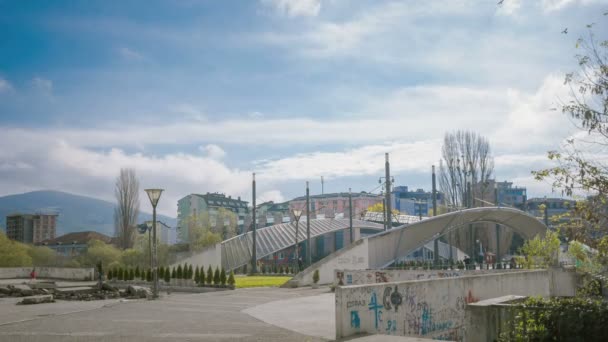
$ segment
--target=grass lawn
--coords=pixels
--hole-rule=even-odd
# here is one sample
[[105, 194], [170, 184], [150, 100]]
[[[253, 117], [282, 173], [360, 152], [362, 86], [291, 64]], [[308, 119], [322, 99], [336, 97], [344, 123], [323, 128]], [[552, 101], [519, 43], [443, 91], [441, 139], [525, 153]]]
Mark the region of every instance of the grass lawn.
[[235, 276], [235, 282], [236, 288], [262, 287], [281, 286], [293, 277], [287, 276]]

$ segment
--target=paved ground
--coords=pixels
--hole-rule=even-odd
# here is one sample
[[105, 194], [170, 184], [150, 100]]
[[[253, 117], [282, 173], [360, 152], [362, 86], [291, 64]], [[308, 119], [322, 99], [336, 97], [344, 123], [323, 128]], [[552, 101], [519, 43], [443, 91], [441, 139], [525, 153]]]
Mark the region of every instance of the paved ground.
[[197, 294], [176, 294], [166, 295], [158, 301], [128, 301], [62, 302], [29, 306], [16, 306], [13, 299], [0, 299], [0, 341], [42, 341], [46, 342], [65, 341], [253, 341], [325, 341], [323, 338], [303, 335], [259, 320], [242, 311], [255, 306], [277, 300], [313, 296], [329, 292], [327, 288], [313, 290], [309, 288], [291, 289], [265, 288], [254, 288], [220, 292]]

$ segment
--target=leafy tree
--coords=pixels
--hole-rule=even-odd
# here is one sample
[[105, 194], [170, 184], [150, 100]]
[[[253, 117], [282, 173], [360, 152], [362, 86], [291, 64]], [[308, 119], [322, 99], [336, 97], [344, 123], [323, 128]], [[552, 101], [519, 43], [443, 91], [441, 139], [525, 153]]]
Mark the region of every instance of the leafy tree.
[[551, 180], [554, 189], [560, 190], [565, 196], [586, 195], [593, 195], [578, 203], [572, 211], [572, 216], [581, 220], [576, 233], [570, 233], [577, 240], [595, 248], [601, 242], [600, 238], [608, 233], [608, 165], [600, 154], [608, 143], [608, 40], [596, 38], [592, 25], [588, 25], [589, 37], [577, 39], [576, 48], [582, 52], [576, 56], [580, 71], [566, 74], [565, 83], [569, 85], [571, 90], [571, 99], [561, 105], [561, 111], [570, 117], [582, 134], [576, 134], [568, 138], [560, 150], [548, 151], [548, 158], [555, 163], [554, 167], [532, 172], [537, 180]]
[[204, 266], [201, 266], [199, 274], [199, 283], [201, 284], [205, 284], [205, 273]]
[[131, 280], [131, 281], [135, 279], [134, 270], [133, 268], [130, 268], [129, 275], [129, 280]]
[[192, 279], [193, 277], [193, 270], [192, 265], [189, 265], [188, 268], [188, 279]]
[[211, 284], [213, 281], [214, 274], [211, 265], [209, 265], [207, 272], [207, 276], [206, 278], [207, 284]]
[[213, 280], [213, 284], [215, 285], [219, 285], [220, 281], [220, 274], [219, 267], [216, 267], [216, 269], [214, 273]]
[[120, 259], [124, 265], [127, 265], [132, 267], [141, 265], [145, 265], [146, 257], [142, 250], [134, 248], [129, 248], [122, 251], [121, 254]]
[[122, 249], [132, 248], [134, 242], [136, 221], [139, 213], [139, 183], [136, 177], [134, 169], [121, 169], [119, 175], [116, 180], [115, 191], [115, 195], [117, 204], [115, 208], [114, 216], [115, 228], [115, 236], [117, 236]]
[[183, 272], [181, 264], [179, 265], [178, 265], [177, 269], [177, 273], [176, 278], [179, 279], [183, 279]]
[[220, 281], [221, 285], [226, 285], [226, 273], [224, 269], [222, 268], [220, 272]]
[[95, 266], [98, 261], [101, 261], [105, 265], [109, 265], [115, 262], [120, 263], [121, 259], [122, 252], [117, 248], [104, 242], [99, 240], [94, 239], [89, 241], [87, 251], [84, 255], [80, 257], [82, 265], [91, 267]]
[[527, 268], [531, 268], [535, 266], [545, 267], [553, 265], [557, 263], [559, 249], [560, 245], [559, 234], [558, 232], [548, 230], [543, 238], [537, 235], [534, 239], [526, 241], [520, 249], [520, 251], [525, 257], [524, 263]]
[[124, 280], [124, 270], [121, 266], [118, 271], [118, 280]]
[[165, 283], [169, 283], [171, 279], [170, 274], [170, 273], [167, 268], [166, 272], [164, 272], [164, 279]]
[[194, 272], [194, 280], [196, 284], [200, 283], [200, 270], [198, 265], [197, 265]]
[[30, 246], [28, 253], [32, 260], [33, 266], [53, 266], [57, 264], [58, 254], [53, 250], [45, 246]]
[[[385, 212], [384, 205], [381, 201], [380, 203], [377, 203], [367, 208], [367, 211], [370, 212], [378, 212], [382, 213]], [[393, 216], [394, 215], [399, 215], [400, 213], [398, 210], [394, 209], [392, 209]]]
[[172, 279], [176, 279], [177, 277], [177, 273], [175, 265], [172, 269], [171, 273], [171, 277]]
[[112, 269], [110, 269], [107, 275], [107, 278], [110, 282], [114, 277], [114, 270]]
[[[190, 246], [191, 250], [199, 251], [207, 247], [222, 241], [221, 232], [215, 232], [208, 213], [201, 213], [200, 215], [188, 217], [187, 221], [188, 241], [190, 241]], [[184, 234], [184, 229], [179, 233]]]
[[8, 239], [4, 233], [0, 231], [0, 267], [25, 267], [32, 266], [32, 257], [29, 255], [27, 246], [18, 242]]
[[230, 273], [227, 281], [229, 285], [234, 286], [235, 284], [235, 280], [233, 271], [230, 271]]
[[134, 275], [135, 275], [136, 278], [140, 278], [140, 271], [139, 266], [136, 266]]

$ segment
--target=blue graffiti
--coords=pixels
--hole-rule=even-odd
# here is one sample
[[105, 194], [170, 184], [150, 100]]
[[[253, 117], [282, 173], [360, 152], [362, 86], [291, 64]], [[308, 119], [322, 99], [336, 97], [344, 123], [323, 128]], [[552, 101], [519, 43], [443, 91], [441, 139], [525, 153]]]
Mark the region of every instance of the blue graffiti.
[[360, 328], [360, 318], [358, 312], [359, 311], [351, 311], [351, 327], [358, 329]]
[[397, 324], [396, 320], [389, 320], [388, 319], [387, 324], [386, 332], [389, 334], [396, 332], [396, 328]]
[[352, 284], [352, 274], [347, 274], [347, 284]]
[[451, 321], [435, 322], [433, 321], [432, 310], [426, 305], [422, 307], [421, 322], [421, 335], [425, 335], [434, 332], [447, 330], [451, 328], [453, 324]]
[[381, 317], [382, 313], [383, 305], [379, 305], [377, 301], [377, 297], [375, 291], [370, 298], [369, 309], [374, 311], [375, 319], [375, 325], [376, 331], [378, 328], [378, 323], [382, 321]]

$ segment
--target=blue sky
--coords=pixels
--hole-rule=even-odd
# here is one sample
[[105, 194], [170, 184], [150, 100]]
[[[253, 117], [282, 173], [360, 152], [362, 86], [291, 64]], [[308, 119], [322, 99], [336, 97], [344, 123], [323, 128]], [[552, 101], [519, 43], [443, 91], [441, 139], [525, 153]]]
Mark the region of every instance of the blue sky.
[[553, 195], [549, 184], [534, 182], [529, 171], [548, 165], [545, 154], [577, 131], [563, 114], [549, 110], [569, 96], [563, 85], [564, 73], [576, 70], [576, 38], [587, 33], [585, 24], [596, 22], [595, 32], [606, 32], [607, 0], [505, 0], [502, 6], [483, 0], [406, 1], [286, 0], [235, 1], [0, 1], [0, 195], [40, 189], [55, 189], [112, 200], [114, 178], [121, 167], [135, 167], [143, 186], [167, 188], [161, 207], [162, 213], [175, 216], [176, 200], [191, 192], [218, 191], [249, 198], [250, 172], [257, 172], [261, 199], [283, 200], [303, 194], [305, 180], [309, 180], [314, 193], [320, 191], [320, 175], [326, 176], [326, 191], [373, 190], [383, 172], [384, 152], [390, 152], [397, 184], [429, 188], [431, 164], [438, 164], [443, 133], [457, 129], [473, 129], [489, 138], [496, 160], [496, 176], [528, 187], [531, 196]]

